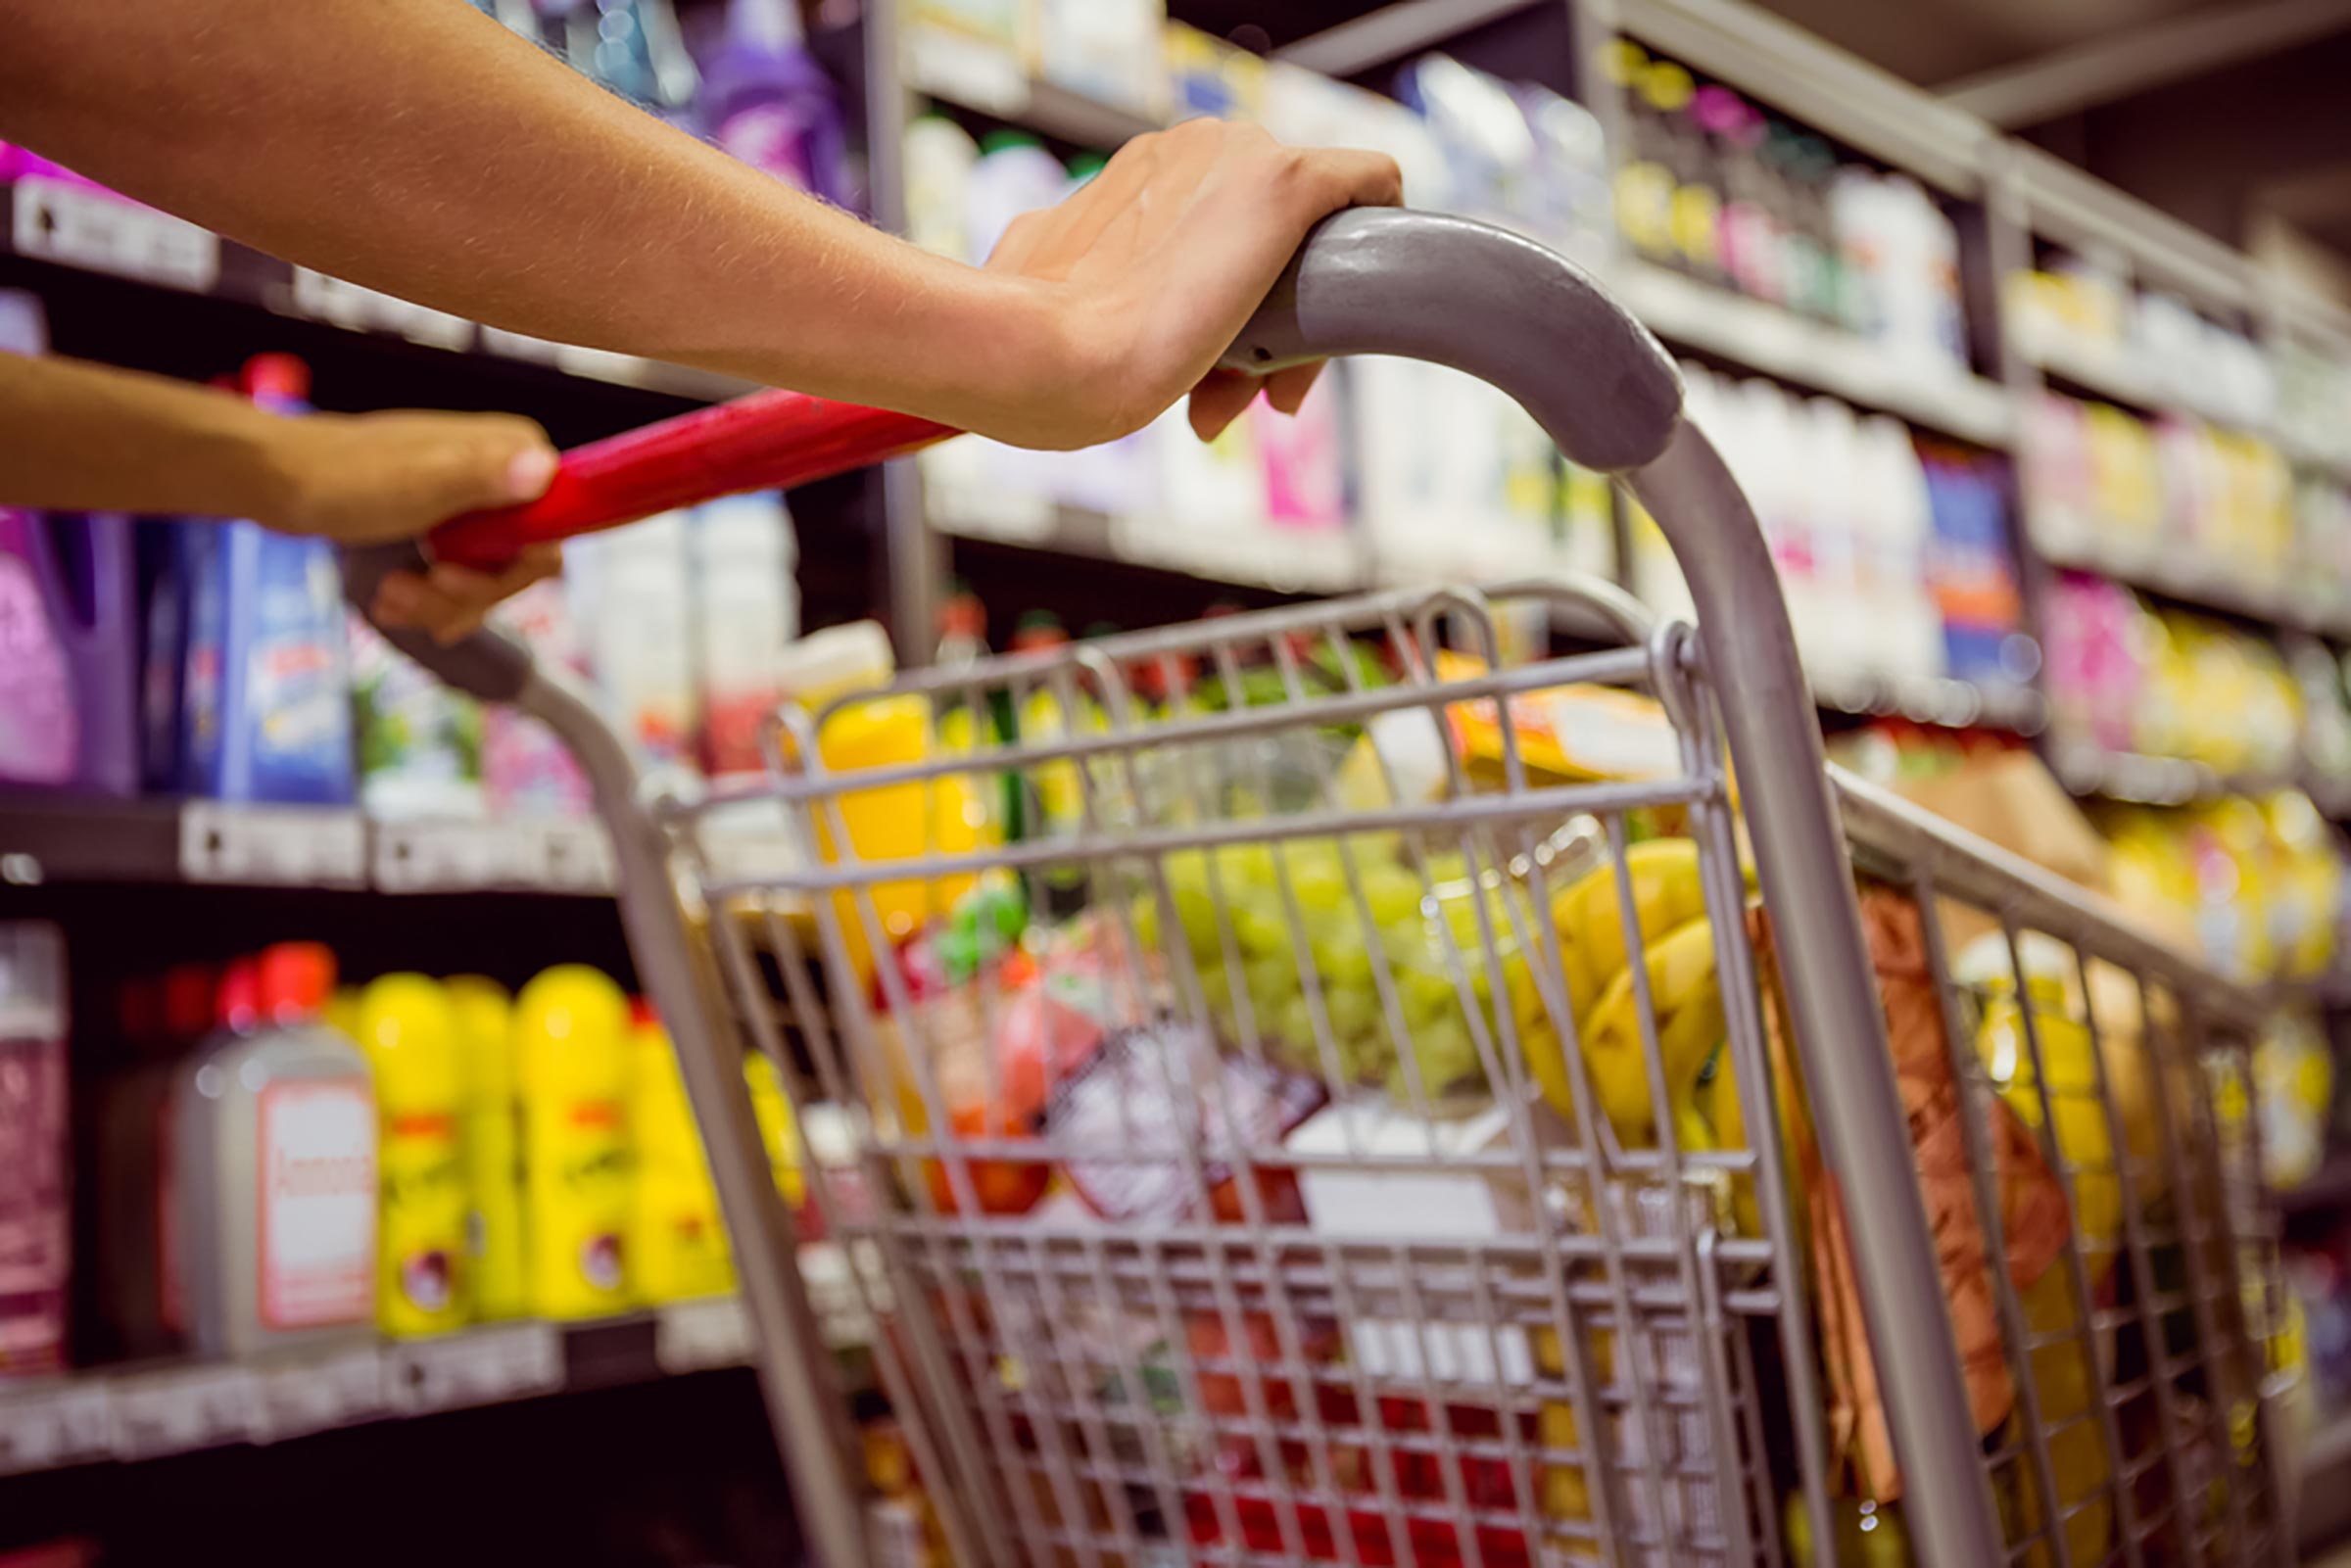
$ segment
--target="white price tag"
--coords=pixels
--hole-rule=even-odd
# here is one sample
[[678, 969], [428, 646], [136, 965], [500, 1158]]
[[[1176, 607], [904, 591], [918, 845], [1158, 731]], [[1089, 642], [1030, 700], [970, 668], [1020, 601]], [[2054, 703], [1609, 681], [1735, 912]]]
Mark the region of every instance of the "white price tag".
[[264, 1442], [288, 1439], [352, 1424], [380, 1415], [386, 1408], [381, 1350], [369, 1344], [313, 1361], [303, 1361], [257, 1369], [254, 1374], [255, 1439]]
[[480, 328], [480, 345], [485, 352], [501, 356], [530, 362], [552, 365], [559, 363], [565, 346], [553, 342], [485, 325]]
[[411, 823], [379, 823], [374, 831], [374, 884], [388, 893], [539, 887], [545, 883], [545, 840], [532, 824], [448, 821]]
[[255, 1402], [251, 1374], [244, 1368], [220, 1366], [171, 1370], [123, 1378], [116, 1383], [110, 1402], [113, 1449], [122, 1459], [138, 1459], [190, 1451], [244, 1441], [254, 1431]]
[[726, 1297], [670, 1305], [661, 1309], [654, 1320], [654, 1354], [656, 1365], [666, 1374], [674, 1375], [744, 1364], [750, 1355], [750, 1331], [744, 1306], [736, 1298]]
[[214, 233], [176, 217], [113, 195], [35, 175], [19, 179], [13, 186], [13, 243], [17, 253], [85, 269], [194, 292], [210, 291], [219, 279], [220, 242]]
[[181, 873], [191, 882], [260, 885], [363, 886], [367, 868], [365, 823], [358, 812], [339, 808], [242, 805], [209, 801], [189, 801], [181, 811]]
[[110, 1406], [107, 1386], [99, 1379], [82, 1378], [33, 1385], [0, 1395], [0, 1475], [38, 1470], [104, 1456], [110, 1437]]
[[601, 824], [592, 819], [558, 819], [540, 824], [537, 829], [543, 856], [543, 885], [552, 890], [609, 894], [617, 884], [610, 839]]
[[395, 1348], [388, 1356], [389, 1399], [396, 1408], [410, 1412], [476, 1406], [558, 1390], [564, 1381], [561, 1334], [552, 1324], [533, 1321], [469, 1330], [445, 1339], [422, 1341]]
[[463, 317], [437, 310], [305, 267], [295, 267], [290, 292], [291, 312], [352, 330], [389, 332], [418, 344], [454, 351], [471, 348], [476, 325]]
[[1031, 96], [1028, 75], [1016, 53], [1000, 45], [930, 24], [917, 24], [907, 30], [905, 57], [908, 74], [917, 91], [1011, 119], [1027, 109]]

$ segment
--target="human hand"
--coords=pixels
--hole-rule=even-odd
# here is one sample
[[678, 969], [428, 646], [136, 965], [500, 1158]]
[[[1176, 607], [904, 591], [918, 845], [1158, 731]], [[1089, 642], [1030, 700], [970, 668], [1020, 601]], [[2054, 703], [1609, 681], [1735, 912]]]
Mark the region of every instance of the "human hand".
[[[270, 501], [255, 518], [268, 527], [353, 546], [414, 538], [450, 517], [474, 510], [528, 501], [543, 494], [555, 473], [557, 455], [535, 421], [508, 415], [400, 411], [358, 415], [313, 414], [285, 419], [272, 434]], [[439, 563], [424, 573], [401, 572], [386, 576], [368, 611], [386, 628], [422, 630], [447, 644], [476, 630], [494, 604], [559, 570], [561, 554], [552, 546], [536, 546], [495, 575]]]
[[1397, 205], [1402, 199], [1401, 173], [1393, 159], [1371, 152], [1290, 148], [1254, 124], [1198, 119], [1128, 141], [1097, 175], [1061, 204], [1015, 218], [987, 262], [988, 269], [1038, 281], [1052, 290], [1046, 309], [1064, 344], [1070, 372], [1054, 390], [991, 434], [1026, 445], [1052, 448], [1086, 446], [1132, 432], [1188, 394], [1193, 429], [1210, 440], [1244, 410], [1262, 387], [1275, 408], [1294, 413], [1320, 366], [1298, 366], [1262, 377], [1220, 370], [1216, 366], [1317, 221], [1345, 207]]

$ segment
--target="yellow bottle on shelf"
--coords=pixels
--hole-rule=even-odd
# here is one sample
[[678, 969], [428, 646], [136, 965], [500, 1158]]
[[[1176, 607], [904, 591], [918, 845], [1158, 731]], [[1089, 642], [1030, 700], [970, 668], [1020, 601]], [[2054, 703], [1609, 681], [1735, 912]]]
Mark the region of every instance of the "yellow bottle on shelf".
[[792, 1208], [798, 1208], [804, 1200], [805, 1180], [800, 1161], [799, 1142], [792, 1106], [775, 1064], [761, 1051], [746, 1052], [744, 1067], [755, 1115], [779, 1191]]
[[624, 1240], [629, 1218], [632, 1179], [628, 1117], [628, 1006], [618, 986], [602, 973], [580, 965], [547, 970], [525, 986], [515, 1002], [512, 1038], [523, 1127], [523, 1221], [528, 1301], [535, 1314], [555, 1319], [587, 1319], [623, 1310], [631, 1304]]
[[630, 1127], [637, 1168], [627, 1246], [630, 1272], [639, 1301], [656, 1304], [723, 1294], [734, 1290], [735, 1276], [714, 1184], [669, 1036], [648, 1009], [639, 1005], [630, 1042]]
[[379, 1326], [388, 1336], [410, 1337], [441, 1333], [463, 1325], [471, 1316], [466, 1246], [470, 1196], [462, 1134], [464, 1081], [456, 1022], [441, 986], [421, 974], [396, 974], [372, 981], [360, 996], [355, 1030], [374, 1074], [379, 1131], [379, 1189], [377, 1312]]
[[466, 1093], [463, 1132], [470, 1195], [468, 1248], [475, 1316], [484, 1321], [522, 1316], [529, 1308], [524, 1252], [520, 1112], [514, 1069], [510, 999], [502, 985], [481, 975], [458, 975], [447, 980], [446, 989], [461, 1040]]

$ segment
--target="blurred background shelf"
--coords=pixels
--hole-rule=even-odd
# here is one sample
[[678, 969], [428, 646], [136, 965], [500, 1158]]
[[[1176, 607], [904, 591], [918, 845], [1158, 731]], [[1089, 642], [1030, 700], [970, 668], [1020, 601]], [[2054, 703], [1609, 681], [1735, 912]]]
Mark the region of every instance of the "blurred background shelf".
[[61, 795], [0, 795], [0, 880], [26, 887], [44, 882], [157, 882], [408, 893], [513, 891], [608, 896], [612, 888], [610, 849], [603, 830], [595, 820], [554, 818], [434, 822], [378, 822], [352, 808], [268, 805], [152, 798], [119, 801]]
[[1667, 342], [1720, 357], [1751, 370], [1840, 397], [1862, 408], [1891, 413], [1923, 427], [1991, 448], [2006, 448], [2013, 436], [2013, 407], [2000, 384], [1956, 369], [1944, 370], [1914, 365], [1857, 334], [1776, 306], [1703, 284], [1653, 264], [1626, 262], [1609, 269], [1607, 280], [1637, 317]]

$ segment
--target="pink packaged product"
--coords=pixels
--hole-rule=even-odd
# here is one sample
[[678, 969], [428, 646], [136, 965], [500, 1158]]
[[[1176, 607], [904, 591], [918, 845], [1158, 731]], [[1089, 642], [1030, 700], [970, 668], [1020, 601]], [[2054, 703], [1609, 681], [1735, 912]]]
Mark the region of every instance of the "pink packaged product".
[[1341, 424], [1335, 375], [1326, 370], [1294, 416], [1278, 413], [1262, 397], [1251, 404], [1248, 414], [1264, 470], [1267, 517], [1275, 525], [1288, 529], [1318, 532], [1342, 526], [1345, 518], [1345, 491]]
[[2041, 628], [2048, 686], [2058, 729], [2115, 750], [2129, 749], [2142, 677], [2138, 626], [2142, 612], [2132, 593], [2112, 582], [2087, 573], [2059, 573]]
[[68, 1021], [63, 939], [57, 927], [43, 923], [0, 924], [0, 1379], [57, 1371], [64, 1366], [71, 1256], [66, 1045]]
[[[482, 768], [485, 795], [491, 814], [584, 815], [591, 807], [588, 783], [570, 754], [543, 724], [503, 703], [485, 708], [482, 738]], [[579, 675], [585, 669], [561, 581], [549, 579], [532, 586], [499, 606], [496, 624], [522, 641], [544, 665]]]

